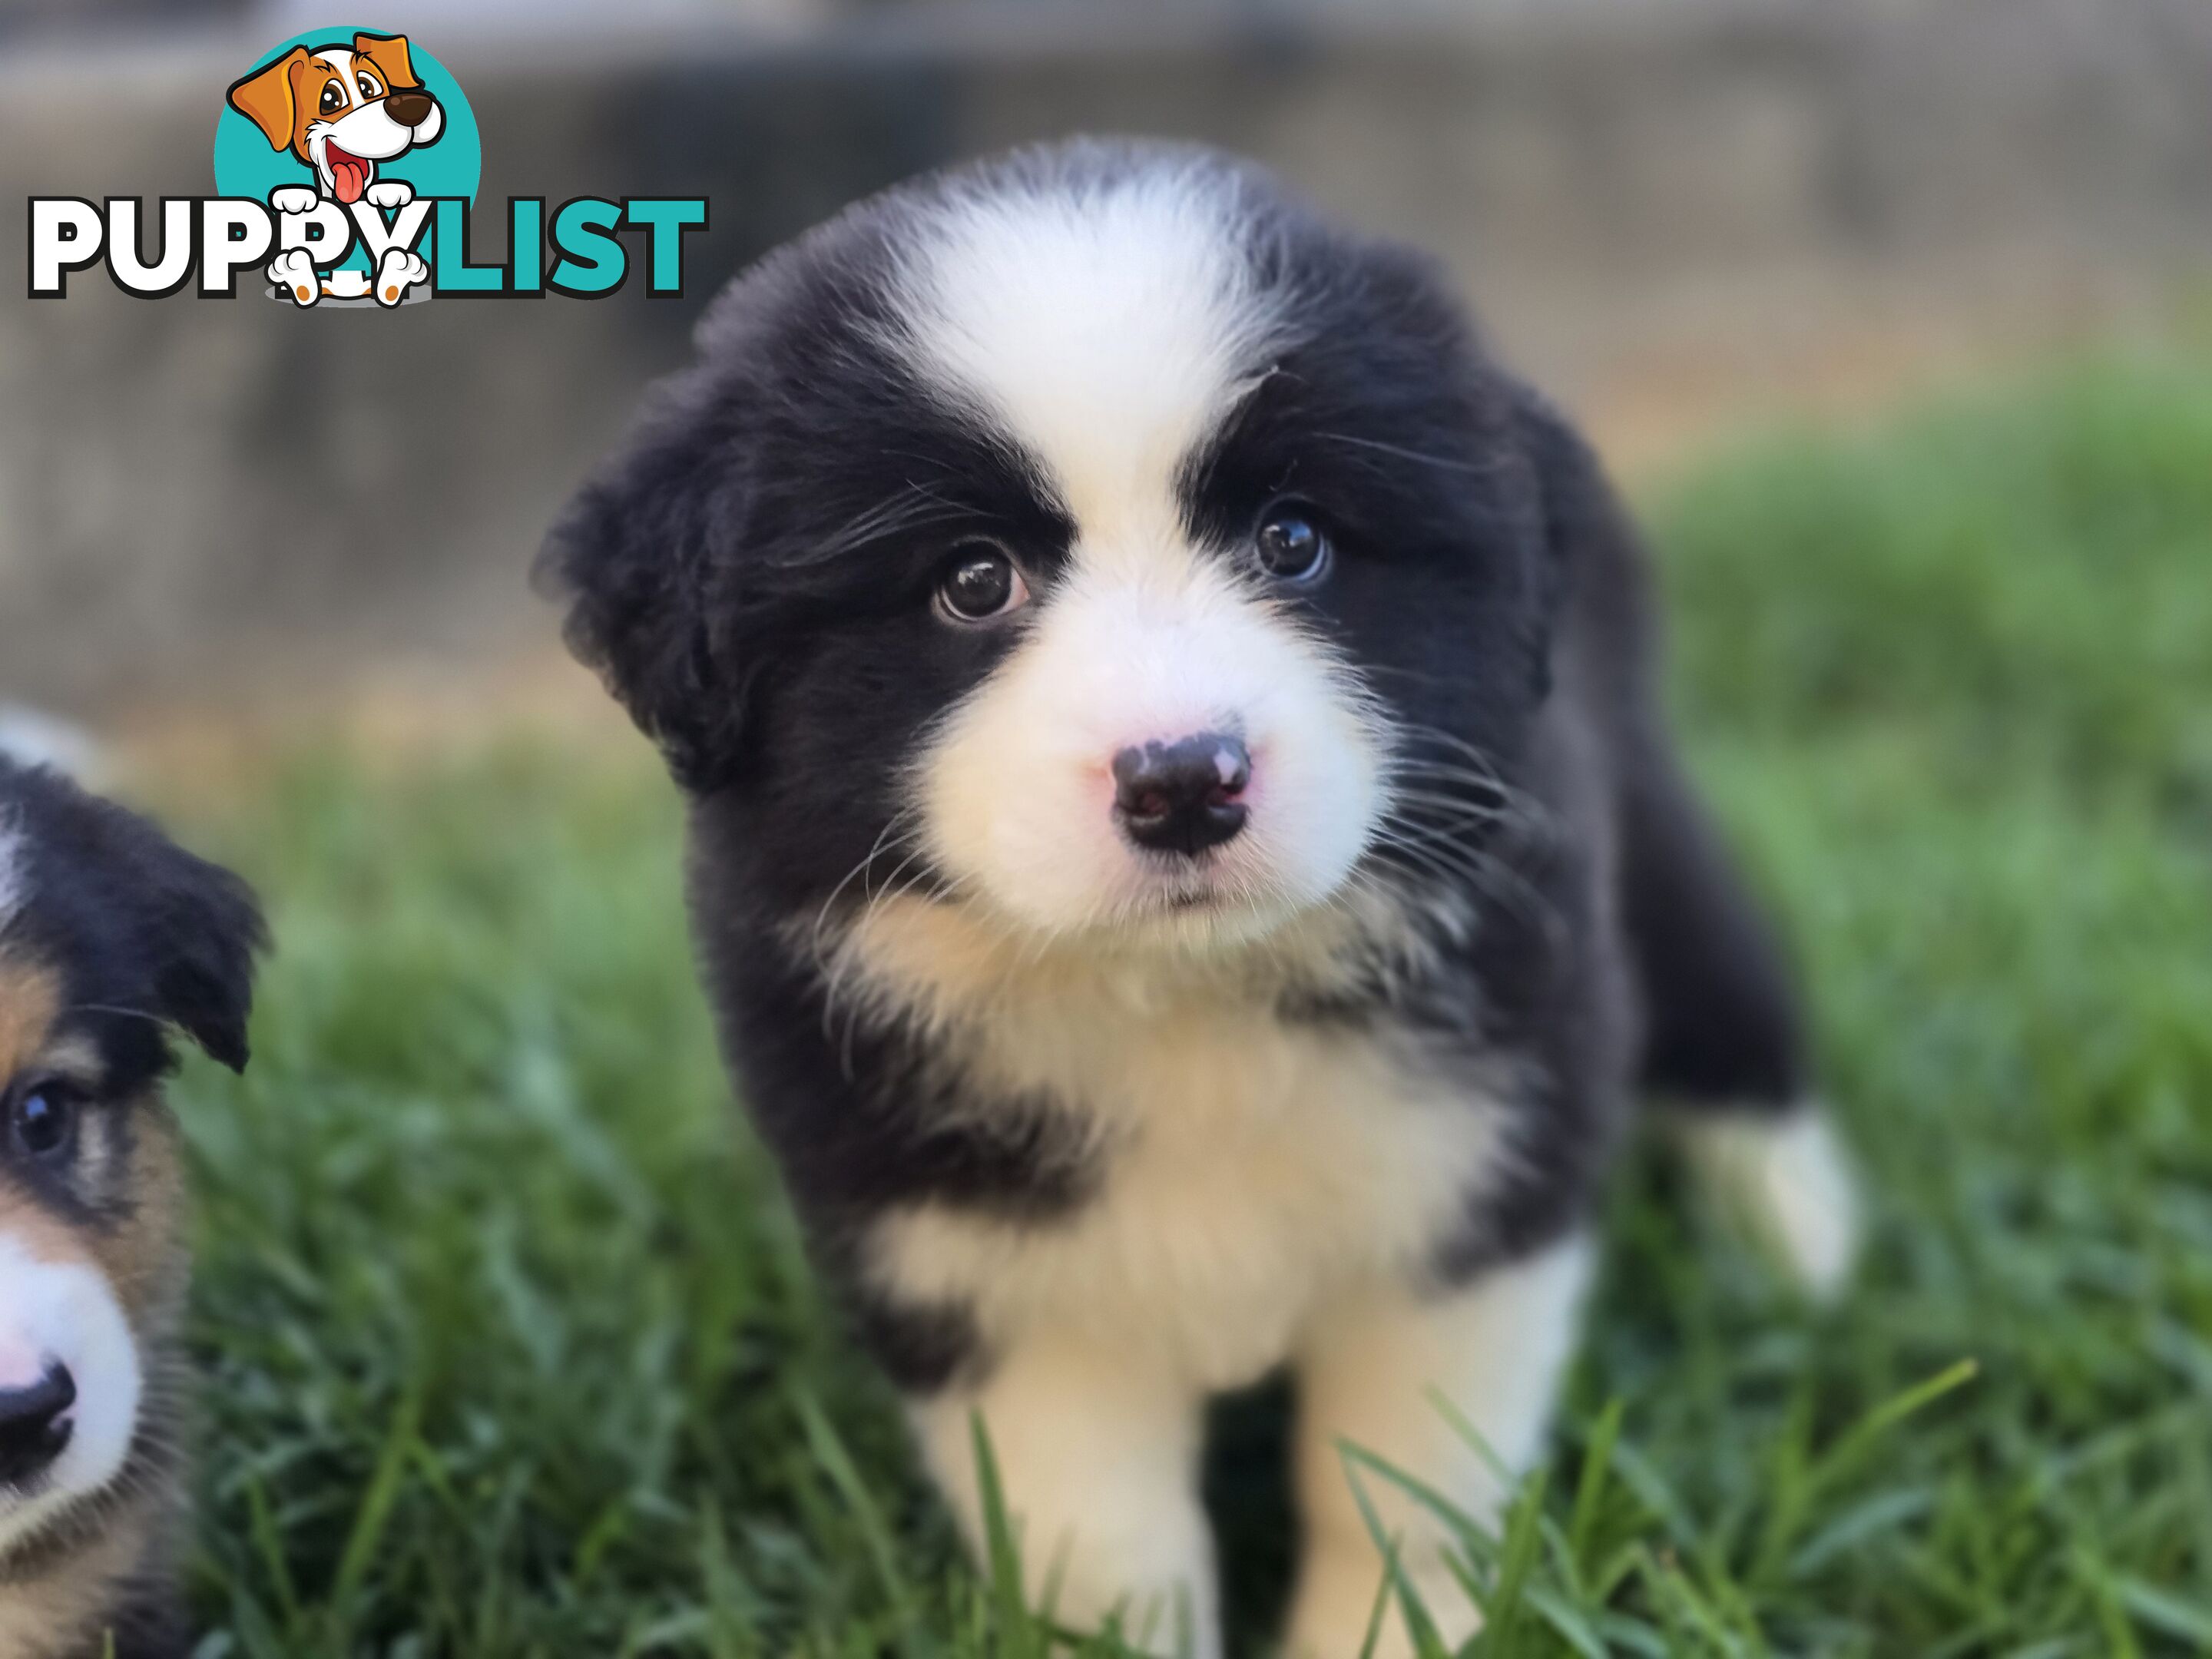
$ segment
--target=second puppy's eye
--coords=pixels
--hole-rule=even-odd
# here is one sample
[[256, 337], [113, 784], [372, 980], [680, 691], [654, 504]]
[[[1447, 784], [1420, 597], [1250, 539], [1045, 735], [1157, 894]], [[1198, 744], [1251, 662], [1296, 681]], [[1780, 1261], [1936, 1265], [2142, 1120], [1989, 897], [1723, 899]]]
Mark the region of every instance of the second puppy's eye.
[[1021, 574], [1006, 555], [994, 548], [977, 546], [957, 553], [939, 581], [935, 598], [940, 609], [954, 620], [968, 623], [984, 621], [1015, 611], [1030, 597]]
[[72, 1090], [59, 1082], [34, 1085], [20, 1094], [9, 1107], [8, 1133], [15, 1147], [23, 1154], [39, 1160], [55, 1160], [65, 1155], [74, 1143], [78, 1102]]
[[1314, 580], [1326, 567], [1329, 556], [1329, 540], [1308, 513], [1296, 504], [1284, 503], [1270, 508], [1262, 517], [1255, 532], [1255, 546], [1260, 562], [1269, 574], [1286, 580], [1299, 581]]
[[357, 75], [356, 83], [362, 97], [368, 100], [374, 100], [380, 95], [383, 90], [372, 76], [364, 72]]

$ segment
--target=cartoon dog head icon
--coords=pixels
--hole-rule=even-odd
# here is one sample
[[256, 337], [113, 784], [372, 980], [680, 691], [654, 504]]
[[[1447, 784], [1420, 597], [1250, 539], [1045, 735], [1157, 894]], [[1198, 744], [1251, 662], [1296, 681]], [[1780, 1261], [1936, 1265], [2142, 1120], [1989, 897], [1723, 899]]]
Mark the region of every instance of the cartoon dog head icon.
[[295, 47], [228, 88], [228, 105], [254, 122], [275, 150], [289, 150], [313, 171], [322, 195], [349, 205], [361, 199], [376, 176], [377, 164], [435, 141], [445, 127], [444, 112], [412, 70], [407, 37], [355, 33], [350, 43]]

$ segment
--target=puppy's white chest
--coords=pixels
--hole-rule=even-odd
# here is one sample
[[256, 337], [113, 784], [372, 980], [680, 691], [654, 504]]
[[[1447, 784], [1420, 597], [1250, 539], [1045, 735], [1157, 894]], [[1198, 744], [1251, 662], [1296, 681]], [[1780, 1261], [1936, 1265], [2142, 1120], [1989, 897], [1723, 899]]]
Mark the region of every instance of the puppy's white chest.
[[1481, 1191], [1497, 1158], [1500, 1114], [1480, 1093], [1447, 1085], [1386, 1042], [1218, 1010], [1205, 1016], [1097, 1020], [1012, 1035], [993, 1047], [992, 1066], [1066, 1103], [1097, 1139], [1097, 1188], [1070, 1215], [1022, 1224], [934, 1203], [897, 1212], [878, 1224], [872, 1264], [887, 1288], [912, 1297], [971, 1307], [988, 1340], [1059, 1324], [1164, 1353], [1177, 1370], [1208, 1389], [1248, 1382], [1288, 1354], [1308, 1314], [1329, 1298], [1417, 1274]]

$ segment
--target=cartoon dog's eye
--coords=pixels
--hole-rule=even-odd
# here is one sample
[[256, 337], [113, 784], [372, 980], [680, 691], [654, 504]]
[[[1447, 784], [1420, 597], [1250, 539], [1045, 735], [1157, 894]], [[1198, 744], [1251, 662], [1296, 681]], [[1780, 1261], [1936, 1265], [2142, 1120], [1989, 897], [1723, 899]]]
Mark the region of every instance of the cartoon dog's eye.
[[937, 587], [937, 601], [943, 612], [954, 620], [974, 623], [1010, 612], [1026, 602], [1030, 594], [1020, 572], [1005, 553], [986, 544], [974, 544], [956, 552]]
[[327, 116], [346, 107], [347, 96], [341, 82], [334, 79], [327, 82], [320, 94], [319, 107], [320, 114]]
[[1290, 581], [1313, 581], [1326, 569], [1330, 556], [1329, 539], [1305, 509], [1295, 503], [1279, 503], [1264, 514], [1255, 532], [1255, 546], [1260, 562], [1271, 574]]
[[373, 100], [381, 95], [383, 89], [372, 76], [364, 72], [356, 75], [356, 84], [363, 98]]
[[65, 1155], [74, 1142], [79, 1104], [78, 1097], [70, 1086], [57, 1081], [30, 1085], [15, 1097], [9, 1109], [9, 1135], [18, 1151], [32, 1158], [51, 1161]]

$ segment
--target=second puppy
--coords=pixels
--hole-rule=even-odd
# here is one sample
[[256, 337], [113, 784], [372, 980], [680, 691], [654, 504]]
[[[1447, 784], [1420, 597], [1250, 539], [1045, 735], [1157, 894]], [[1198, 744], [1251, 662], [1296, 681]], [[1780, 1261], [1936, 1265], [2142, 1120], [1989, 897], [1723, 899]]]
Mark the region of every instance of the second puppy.
[[253, 898], [236, 878], [182, 851], [148, 822], [88, 794], [55, 773], [0, 757], [0, 1654], [6, 1659], [179, 1659], [190, 1650], [176, 1600], [173, 1553], [182, 1513], [180, 1321], [187, 1279], [179, 1137], [161, 1089], [172, 1057], [168, 1032], [180, 1030], [232, 1068], [244, 1067], [253, 957], [264, 933]]

